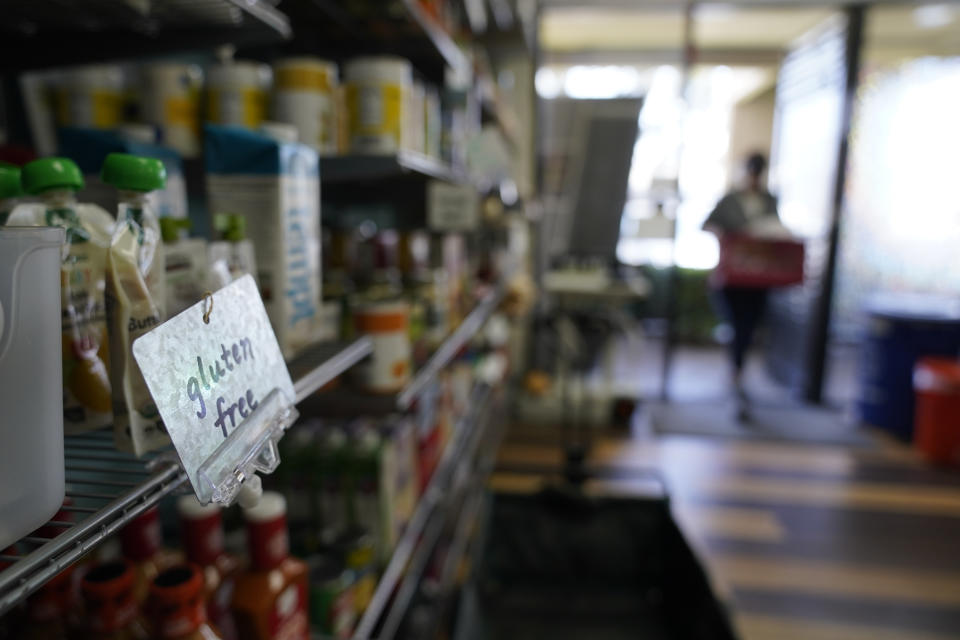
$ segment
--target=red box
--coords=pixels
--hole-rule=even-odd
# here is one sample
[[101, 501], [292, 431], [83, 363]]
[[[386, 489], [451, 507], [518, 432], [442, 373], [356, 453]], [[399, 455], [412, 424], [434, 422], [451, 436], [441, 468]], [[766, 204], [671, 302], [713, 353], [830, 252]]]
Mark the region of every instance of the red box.
[[711, 277], [715, 286], [728, 286], [766, 288], [790, 286], [802, 283], [804, 278], [804, 246], [802, 242], [786, 239], [770, 239], [741, 234], [724, 234], [720, 240], [720, 255], [719, 262]]

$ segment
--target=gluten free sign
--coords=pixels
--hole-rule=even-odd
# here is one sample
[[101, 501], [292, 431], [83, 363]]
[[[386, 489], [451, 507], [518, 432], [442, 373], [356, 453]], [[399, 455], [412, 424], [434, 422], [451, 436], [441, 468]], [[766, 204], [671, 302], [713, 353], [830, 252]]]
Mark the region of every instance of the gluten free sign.
[[196, 490], [198, 486], [197, 470], [244, 421], [249, 419], [271, 391], [278, 388], [292, 405], [295, 398], [293, 384], [260, 296], [252, 277], [244, 276], [140, 337], [133, 345], [134, 354], [184, 467]]

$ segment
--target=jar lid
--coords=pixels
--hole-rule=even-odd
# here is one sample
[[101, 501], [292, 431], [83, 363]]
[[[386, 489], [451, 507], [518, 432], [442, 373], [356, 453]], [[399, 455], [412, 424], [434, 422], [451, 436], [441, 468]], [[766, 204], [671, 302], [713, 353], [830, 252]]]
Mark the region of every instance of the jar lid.
[[148, 158], [120, 153], [110, 153], [105, 159], [101, 172], [102, 181], [119, 189], [146, 192], [163, 188], [166, 180], [166, 171], [161, 161], [153, 158]]
[[21, 172], [21, 181], [23, 189], [29, 194], [38, 194], [48, 190], [62, 188], [77, 190], [82, 189], [84, 185], [83, 177], [77, 165], [71, 160], [67, 158], [51, 157], [33, 161], [24, 166]]
[[13, 165], [0, 164], [0, 199], [20, 197], [24, 194], [21, 184], [21, 172], [20, 168]]

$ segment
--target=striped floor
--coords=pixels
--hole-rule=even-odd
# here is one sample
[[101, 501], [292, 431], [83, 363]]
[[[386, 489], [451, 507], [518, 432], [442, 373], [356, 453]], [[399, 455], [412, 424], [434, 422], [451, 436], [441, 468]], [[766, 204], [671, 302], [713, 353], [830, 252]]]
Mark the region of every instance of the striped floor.
[[[892, 639], [933, 640], [960, 639], [960, 473], [928, 468], [908, 448], [884, 442], [861, 448], [674, 436], [617, 437], [610, 435], [594, 440], [590, 463], [625, 473], [605, 483], [610, 490], [642, 489], [651, 482], [629, 471], [656, 469], [668, 487], [675, 517], [711, 575], [715, 590], [730, 606], [742, 640], [885, 640]], [[493, 487], [535, 490], [542, 478], [510, 471], [511, 465], [558, 465], [562, 459], [554, 436], [546, 429], [516, 428], [501, 450], [498, 469], [491, 480]]]

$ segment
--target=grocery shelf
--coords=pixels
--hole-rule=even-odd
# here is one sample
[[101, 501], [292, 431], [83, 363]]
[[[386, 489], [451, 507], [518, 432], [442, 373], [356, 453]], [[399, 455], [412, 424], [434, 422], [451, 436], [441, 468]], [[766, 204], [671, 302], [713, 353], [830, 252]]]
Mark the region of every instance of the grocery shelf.
[[417, 0], [404, 0], [404, 5], [412, 18], [423, 30], [436, 49], [445, 60], [447, 65], [458, 72], [465, 69], [470, 64], [466, 57], [450, 36], [441, 26], [436, 24]]
[[4, 4], [4, 19], [0, 29], [0, 53], [4, 54], [0, 69], [21, 71], [65, 64], [78, 64], [209, 48], [222, 44], [231, 44], [239, 46], [258, 45], [286, 40], [293, 34], [287, 16], [265, 0], [171, 0], [167, 2], [142, 3], [125, 0], [92, 0], [70, 3], [69, 10], [64, 10], [64, 3], [56, 0], [10, 0]]
[[[454, 499], [456, 472], [474, 459], [490, 423], [492, 387], [484, 383], [477, 383], [472, 391], [467, 412], [460, 420], [438, 463], [436, 468], [387, 564], [369, 604], [356, 628], [353, 636], [354, 640], [376, 637], [392, 637], [400, 624], [433, 550], [454, 507], [463, 505]], [[382, 630], [377, 628], [383, 618]]]
[[[177, 461], [175, 452], [170, 448], [142, 459], [114, 450], [112, 430], [107, 429], [65, 438], [65, 466], [68, 504], [59, 517], [84, 514], [84, 518], [74, 522], [67, 519], [54, 520], [17, 543], [23, 555], [0, 555], [0, 563], [10, 563], [7, 568], [0, 570], [0, 617], [16, 605], [162, 498], [186, 486], [188, 477]], [[298, 402], [370, 354], [373, 343], [365, 337], [345, 345], [319, 344], [307, 349], [289, 363]]]
[[439, 161], [424, 154], [411, 151], [402, 151], [396, 154], [382, 155], [366, 154], [322, 157], [320, 164], [320, 172], [322, 183], [360, 182], [394, 177], [429, 178], [442, 180], [453, 183], [461, 183], [465, 181], [464, 177]]
[[350, 417], [358, 415], [380, 416], [407, 411], [420, 395], [480, 329], [500, 304], [506, 293], [508, 279], [504, 279], [480, 301], [455, 330], [451, 332], [427, 361], [413, 376], [403, 389], [394, 394], [371, 394], [347, 387], [314, 394], [299, 407], [303, 415], [334, 417]]

